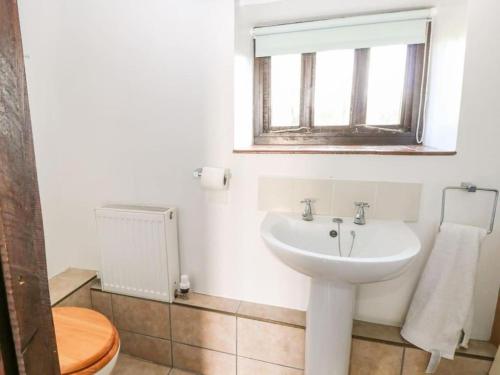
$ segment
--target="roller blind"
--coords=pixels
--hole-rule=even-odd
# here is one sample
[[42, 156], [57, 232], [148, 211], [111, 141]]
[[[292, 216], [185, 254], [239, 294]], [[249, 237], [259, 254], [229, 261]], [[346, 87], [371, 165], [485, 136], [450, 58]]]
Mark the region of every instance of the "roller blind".
[[347, 49], [368, 48], [377, 46], [403, 44], [417, 44], [426, 42], [427, 34], [427, 25], [431, 20], [433, 9], [428, 9], [420, 10], [341, 18], [274, 26], [258, 27], [254, 28], [252, 33], [255, 40], [255, 56], [259, 57], [297, 53], [307, 53], [338, 49]]

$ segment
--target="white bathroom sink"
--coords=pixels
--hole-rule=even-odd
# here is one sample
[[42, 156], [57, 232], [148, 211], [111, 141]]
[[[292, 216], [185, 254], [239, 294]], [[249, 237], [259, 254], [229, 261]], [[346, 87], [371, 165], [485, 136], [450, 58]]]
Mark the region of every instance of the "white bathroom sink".
[[264, 241], [275, 255], [285, 264], [295, 270], [312, 278], [307, 316], [306, 337], [306, 360], [305, 375], [347, 375], [349, 371], [352, 325], [355, 301], [355, 290], [357, 284], [382, 281], [396, 277], [406, 270], [421, 248], [420, 241], [407, 225], [400, 221], [378, 220], [368, 220], [365, 225], [355, 225], [352, 218], [341, 218], [342, 224], [332, 222], [332, 217], [315, 215], [313, 221], [304, 221], [299, 214], [268, 213], [261, 226], [261, 234]]
[[[338, 230], [337, 224], [332, 222], [332, 217], [316, 215], [311, 222], [303, 221], [299, 214], [268, 213], [261, 227], [261, 235], [274, 254], [284, 263], [295, 270], [311, 277], [333, 280], [340, 280], [354, 284], [369, 283], [391, 279], [402, 273], [418, 253], [420, 249], [420, 243], [417, 237], [403, 221], [375, 220], [368, 220], [366, 225], [359, 225], [353, 224], [353, 218], [342, 218], [344, 222], [340, 226], [340, 235], [333, 239], [329, 234], [331, 230]], [[355, 233], [354, 244], [351, 230]], [[339, 252], [339, 237], [341, 248]]]

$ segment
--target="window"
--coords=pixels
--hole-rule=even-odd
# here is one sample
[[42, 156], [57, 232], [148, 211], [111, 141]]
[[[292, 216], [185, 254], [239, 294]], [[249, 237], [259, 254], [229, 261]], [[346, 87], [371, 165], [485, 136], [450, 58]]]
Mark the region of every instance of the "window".
[[430, 22], [425, 11], [414, 11], [311, 22], [262, 28], [255, 32], [254, 95], [255, 144], [384, 145], [404, 145], [415, 144], [421, 129], [428, 55]]
[[318, 52], [315, 57], [314, 102], [314, 126], [346, 126], [350, 124], [350, 111], [352, 91], [354, 60], [354, 50], [331, 50], [333, 51]]
[[272, 100], [270, 104], [270, 128], [284, 126], [292, 127], [299, 126], [300, 122], [301, 82], [301, 54], [285, 55], [275, 56], [273, 59], [270, 72], [270, 92], [274, 93], [275, 100]]

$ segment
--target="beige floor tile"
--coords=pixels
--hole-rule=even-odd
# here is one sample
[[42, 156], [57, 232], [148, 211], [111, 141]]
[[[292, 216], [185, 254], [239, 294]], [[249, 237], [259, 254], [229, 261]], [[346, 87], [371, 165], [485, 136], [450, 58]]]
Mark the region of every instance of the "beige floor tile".
[[260, 304], [248, 302], [241, 302], [238, 312], [238, 316], [274, 322], [283, 323], [305, 327], [306, 321], [306, 312], [298, 310], [291, 309], [274, 306]]
[[91, 294], [92, 308], [106, 316], [112, 323], [113, 321], [111, 295], [110, 293], [106, 293], [94, 290], [91, 290]]
[[[436, 372], [435, 375], [487, 375], [492, 363], [491, 361], [459, 356], [455, 356], [454, 361], [450, 360], [442, 359]], [[430, 354], [419, 349], [407, 348], [405, 350], [404, 363], [402, 375], [423, 375], [427, 366]]]
[[237, 312], [240, 302], [241, 301], [237, 300], [207, 295], [193, 292], [188, 294], [185, 298], [176, 298], [175, 304], [191, 306], [203, 308], [233, 314]]
[[234, 354], [236, 353], [236, 317], [232, 315], [218, 313], [185, 306], [171, 305], [171, 321], [172, 337], [173, 341], [192, 345], [224, 352]]
[[286, 366], [302, 369], [304, 368], [305, 334], [305, 329], [292, 327], [279, 324], [265, 322], [242, 318], [238, 318], [238, 355], [249, 358]]
[[91, 310], [92, 306], [90, 288], [91, 283], [89, 282], [56, 304], [56, 306], [61, 307], [67, 306], [87, 308]]
[[120, 354], [116, 365], [112, 372], [112, 375], [168, 375], [171, 369], [170, 367], [163, 366], [148, 362], [142, 360], [125, 354]]
[[233, 355], [182, 344], [173, 342], [173, 361], [175, 368], [186, 370], [205, 375], [236, 375], [236, 357]]
[[138, 333], [150, 336], [170, 339], [170, 319], [169, 304], [137, 298], [112, 294], [112, 305], [114, 321], [117, 328], [132, 332]]
[[121, 351], [126, 354], [129, 354], [135, 357], [160, 364], [166, 366], [172, 366], [171, 345], [171, 341], [159, 338], [152, 337], [125, 331], [119, 330], [121, 345]]
[[241, 357], [237, 357], [237, 363], [238, 375], [303, 375], [305, 371], [283, 366], [268, 363]]
[[350, 375], [400, 375], [403, 357], [404, 347], [368, 341], [355, 339], [352, 343], [351, 361], [350, 368]]

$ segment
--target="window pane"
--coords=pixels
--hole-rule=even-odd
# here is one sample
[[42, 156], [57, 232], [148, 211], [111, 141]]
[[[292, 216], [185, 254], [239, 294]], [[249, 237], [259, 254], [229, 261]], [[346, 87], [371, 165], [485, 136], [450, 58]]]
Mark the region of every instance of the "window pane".
[[314, 119], [314, 125], [319, 126], [344, 126], [349, 125], [350, 116], [351, 96], [353, 77], [354, 55], [354, 50], [336, 50], [332, 51], [317, 52], [316, 59]]
[[300, 108], [301, 78], [301, 54], [291, 54], [287, 55], [275, 56], [271, 57], [271, 127], [286, 126], [299, 126]]
[[370, 49], [370, 60], [368, 84], [367, 111], [366, 123], [370, 125], [399, 125], [401, 121], [401, 113], [406, 64], [407, 45], [395, 45], [391, 46], [375, 47]]

